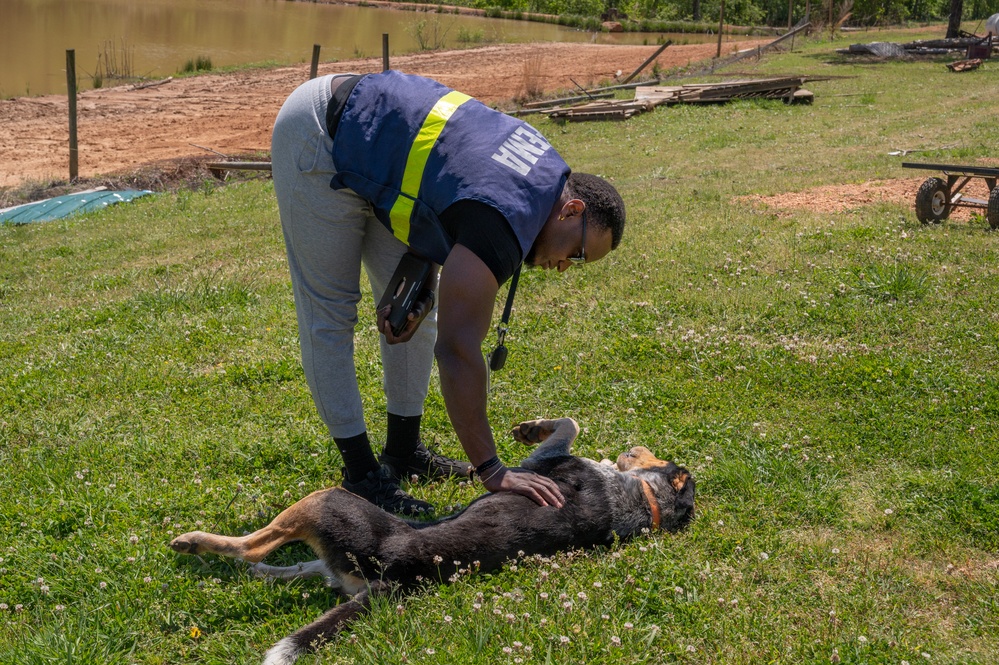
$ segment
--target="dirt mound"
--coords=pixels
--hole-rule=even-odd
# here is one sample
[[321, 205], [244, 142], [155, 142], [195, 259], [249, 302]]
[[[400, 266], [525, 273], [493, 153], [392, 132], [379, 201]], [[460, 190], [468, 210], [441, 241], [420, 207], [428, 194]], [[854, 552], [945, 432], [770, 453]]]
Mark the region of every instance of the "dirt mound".
[[[290, 92], [308, 78], [308, 64], [295, 66], [175, 79], [162, 85], [137, 89], [130, 86], [84, 91], [78, 97], [79, 174], [88, 180], [100, 175], [131, 173], [150, 163], [185, 158], [218, 159], [212, 151], [232, 156], [263, 155], [269, 154], [271, 127], [281, 105]], [[573, 81], [587, 87], [628, 75], [657, 50], [655, 46], [546, 43], [492, 45], [473, 49], [426, 53], [393, 57], [390, 65], [405, 72], [429, 76], [490, 104], [503, 105], [523, 94], [528, 74], [539, 88], [548, 92], [576, 89]], [[0, 188], [18, 187], [30, 182], [67, 179], [68, 173], [68, 105], [65, 95], [0, 100]], [[713, 57], [715, 44], [669, 46], [657, 59], [659, 69], [668, 70]], [[319, 75], [336, 72], [373, 72], [382, 70], [380, 57], [320, 65]], [[754, 46], [766, 40], [725, 43], [725, 52]]]

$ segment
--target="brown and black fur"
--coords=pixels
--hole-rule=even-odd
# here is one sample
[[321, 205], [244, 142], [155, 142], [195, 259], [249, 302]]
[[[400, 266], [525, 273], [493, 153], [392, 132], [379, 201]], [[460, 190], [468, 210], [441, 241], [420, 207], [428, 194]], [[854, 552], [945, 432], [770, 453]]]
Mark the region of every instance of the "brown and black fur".
[[284, 577], [323, 574], [351, 598], [275, 645], [267, 654], [265, 665], [291, 664], [299, 654], [332, 637], [349, 621], [367, 609], [370, 594], [386, 593], [392, 587], [408, 590], [423, 580], [447, 581], [460, 569], [495, 570], [510, 558], [611, 544], [615, 538], [627, 539], [651, 528], [653, 513], [642, 485], [644, 479], [654, 494], [663, 529], [674, 533], [688, 523], [694, 514], [694, 483], [685, 469], [659, 459], [642, 446], [620, 455], [615, 465], [572, 456], [569, 448], [580, 430], [574, 420], [565, 418], [525, 422], [514, 429], [514, 437], [525, 443], [541, 443], [520, 467], [556, 480], [566, 500], [563, 508], [542, 507], [525, 497], [510, 493], [486, 494], [455, 515], [431, 522], [408, 521], [386, 512], [340, 487], [314, 492], [279, 514], [269, 525], [244, 537], [230, 537], [194, 531], [175, 538], [170, 545], [176, 551], [190, 554], [215, 553], [257, 563], [285, 542], [304, 541], [322, 560], [306, 565], [309, 570], [255, 566], [258, 572]]

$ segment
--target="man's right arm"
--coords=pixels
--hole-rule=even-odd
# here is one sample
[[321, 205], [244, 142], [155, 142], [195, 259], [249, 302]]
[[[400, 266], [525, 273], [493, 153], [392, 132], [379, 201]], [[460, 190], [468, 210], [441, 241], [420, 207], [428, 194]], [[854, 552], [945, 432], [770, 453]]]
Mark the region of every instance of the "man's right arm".
[[[477, 467], [497, 454], [487, 415], [487, 371], [480, 347], [489, 330], [495, 299], [499, 288], [495, 276], [482, 260], [461, 244], [456, 244], [441, 271], [439, 292], [437, 357], [442, 391], [452, 425], [471, 463]], [[510, 491], [527, 496], [539, 504], [561, 507], [564, 500], [555, 482], [548, 478], [527, 472], [511, 472], [504, 468], [494, 469], [483, 482], [490, 492]]]

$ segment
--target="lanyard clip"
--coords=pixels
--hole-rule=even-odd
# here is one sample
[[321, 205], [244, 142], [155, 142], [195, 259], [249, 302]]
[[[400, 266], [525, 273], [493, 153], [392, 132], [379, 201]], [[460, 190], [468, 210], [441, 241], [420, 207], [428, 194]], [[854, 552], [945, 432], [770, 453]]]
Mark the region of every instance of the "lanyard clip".
[[504, 344], [505, 337], [507, 330], [507, 326], [501, 325], [497, 327], [498, 342], [496, 348], [488, 355], [488, 364], [491, 371], [498, 371], [502, 369], [505, 364], [508, 352]]

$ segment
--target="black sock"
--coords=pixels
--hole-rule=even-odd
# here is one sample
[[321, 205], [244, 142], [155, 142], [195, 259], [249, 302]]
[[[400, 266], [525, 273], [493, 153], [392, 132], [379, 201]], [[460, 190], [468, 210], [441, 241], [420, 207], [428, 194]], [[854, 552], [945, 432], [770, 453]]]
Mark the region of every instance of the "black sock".
[[400, 458], [407, 458], [415, 451], [420, 441], [420, 433], [421, 415], [406, 417], [388, 413], [387, 418], [387, 439], [384, 450], [385, 455]]
[[347, 438], [340, 438], [334, 437], [334, 441], [343, 459], [346, 471], [347, 481], [356, 482], [364, 478], [368, 472], [378, 470], [380, 465], [374, 455], [366, 432]]

